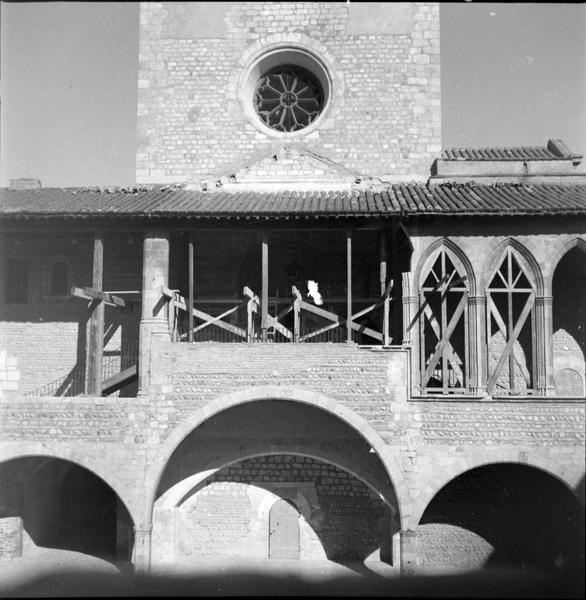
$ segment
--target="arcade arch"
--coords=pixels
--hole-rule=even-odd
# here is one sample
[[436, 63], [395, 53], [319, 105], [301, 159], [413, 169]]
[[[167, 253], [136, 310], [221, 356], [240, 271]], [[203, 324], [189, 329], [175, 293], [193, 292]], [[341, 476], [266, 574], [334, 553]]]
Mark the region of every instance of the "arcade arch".
[[12, 518], [17, 533], [14, 539], [21, 545], [19, 552], [26, 554], [35, 546], [74, 551], [110, 560], [130, 561], [133, 547], [133, 519], [125, 503], [111, 486], [93, 471], [72, 461], [53, 456], [35, 454], [9, 458], [0, 463], [0, 503], [2, 512], [0, 518]]
[[[307, 473], [312, 471], [326, 487], [333, 480], [344, 479], [350, 483], [339, 484], [348, 494], [352, 487], [362, 490], [362, 496], [382, 509], [378, 526], [398, 534], [400, 529], [402, 500], [406, 495], [406, 487], [399, 468], [385, 443], [360, 417], [332, 400], [311, 392], [265, 386], [269, 389], [251, 390], [229, 395], [193, 415], [171, 435], [147, 477], [147, 484], [153, 491], [153, 547], [161, 546], [159, 520], [172, 519], [171, 515], [163, 516], [162, 511], [184, 505], [186, 499], [210, 492], [210, 485], [221, 486], [217, 478], [226, 469], [233, 476], [232, 487], [248, 486], [246, 494], [250, 495], [250, 485], [274, 496], [280, 481], [306, 498], [308, 493], [319, 506], [320, 500]], [[266, 467], [261, 480], [255, 479], [254, 470], [261, 462]]]
[[465, 569], [476, 569], [489, 566], [528, 567], [554, 571], [564, 566], [577, 563], [584, 554], [584, 519], [582, 507], [578, 499], [562, 481], [541, 469], [518, 463], [488, 463], [463, 472], [446, 483], [433, 497], [424, 510], [417, 529], [420, 566], [424, 568]]

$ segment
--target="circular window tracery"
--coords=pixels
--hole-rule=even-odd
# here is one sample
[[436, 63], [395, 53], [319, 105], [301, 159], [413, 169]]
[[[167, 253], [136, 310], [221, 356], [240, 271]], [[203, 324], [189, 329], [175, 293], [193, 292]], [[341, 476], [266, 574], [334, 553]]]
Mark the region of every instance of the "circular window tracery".
[[238, 95], [250, 123], [262, 133], [272, 137], [295, 137], [308, 135], [317, 129], [329, 113], [333, 90], [332, 85], [331, 69], [313, 49], [297, 47], [281, 43], [257, 52], [249, 59], [248, 64], [241, 73], [238, 85]]
[[309, 71], [301, 67], [293, 65], [282, 65], [269, 70], [260, 77], [255, 87], [255, 105], [257, 113], [265, 125], [277, 131], [288, 132], [298, 131], [308, 126], [320, 115], [324, 105], [324, 95], [321, 85], [316, 77]]

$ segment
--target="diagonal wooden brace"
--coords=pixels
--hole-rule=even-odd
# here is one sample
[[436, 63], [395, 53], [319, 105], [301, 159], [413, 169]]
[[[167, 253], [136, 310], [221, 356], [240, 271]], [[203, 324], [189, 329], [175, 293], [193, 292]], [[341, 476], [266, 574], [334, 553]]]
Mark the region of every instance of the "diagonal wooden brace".
[[449, 342], [450, 338], [454, 331], [463, 312], [468, 300], [468, 295], [464, 294], [459, 303], [444, 333], [444, 335], [437, 345], [435, 350], [429, 361], [422, 378], [422, 387], [426, 386], [436, 366], [444, 352], [444, 350]]
[[533, 307], [535, 297], [535, 293], [531, 292], [519, 317], [514, 327], [510, 337], [496, 366], [487, 383], [487, 392], [491, 394], [496, 384], [497, 379], [501, 371], [505, 361], [509, 356], [514, 347], [514, 343], [516, 342], [524, 324]]

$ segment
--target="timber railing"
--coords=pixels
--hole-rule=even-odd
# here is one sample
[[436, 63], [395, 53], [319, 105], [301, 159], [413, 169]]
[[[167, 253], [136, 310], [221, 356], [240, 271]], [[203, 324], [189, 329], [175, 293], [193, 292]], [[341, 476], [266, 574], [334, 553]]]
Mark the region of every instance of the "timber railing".
[[[353, 314], [341, 315], [305, 301], [300, 291], [293, 285], [291, 299], [269, 299], [269, 305], [274, 306], [274, 315], [266, 314], [264, 324], [261, 315], [261, 303], [258, 296], [248, 287], [244, 287], [242, 300], [215, 315], [192, 306], [192, 316], [193, 328], [185, 327], [179, 313], [188, 313], [188, 301], [177, 290], [161, 287], [162, 296], [167, 301], [169, 330], [172, 341], [258, 342], [339, 342], [352, 341], [355, 332], [384, 346], [390, 345], [389, 324], [391, 293], [394, 281], [390, 281], [380, 298]], [[372, 317], [377, 308], [382, 310], [379, 319], [381, 326], [379, 331], [358, 321], [367, 316]], [[237, 319], [236, 323], [226, 321], [227, 318]], [[201, 299], [201, 305], [205, 305], [207, 300]], [[229, 305], [233, 301], [222, 301]], [[364, 299], [356, 299], [363, 304]], [[196, 326], [194, 319], [200, 321]]]

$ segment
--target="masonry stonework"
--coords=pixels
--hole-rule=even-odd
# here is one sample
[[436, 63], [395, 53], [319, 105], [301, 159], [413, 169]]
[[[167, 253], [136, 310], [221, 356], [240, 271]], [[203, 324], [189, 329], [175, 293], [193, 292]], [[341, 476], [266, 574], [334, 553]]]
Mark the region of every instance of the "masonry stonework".
[[[310, 3], [224, 3], [224, 9], [204, 10], [198, 4], [148, 2], [141, 5], [141, 36], [139, 60], [137, 181], [144, 182], [174, 182], [190, 178], [197, 182], [229, 173], [278, 148], [278, 139], [260, 133], [247, 118], [239, 96], [239, 75], [246, 66], [246, 54], [275, 46], [299, 46], [314, 51], [331, 64], [334, 97], [321, 129], [293, 141], [318, 154], [327, 156], [340, 165], [367, 175], [419, 178], [428, 171], [431, 161], [440, 149], [439, 9], [434, 3], [408, 3], [403, 7], [371, 3], [358, 16], [350, 4]], [[382, 32], [380, 25], [382, 20], [391, 25]], [[371, 14], [371, 20], [364, 21], [364, 12]]]

